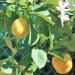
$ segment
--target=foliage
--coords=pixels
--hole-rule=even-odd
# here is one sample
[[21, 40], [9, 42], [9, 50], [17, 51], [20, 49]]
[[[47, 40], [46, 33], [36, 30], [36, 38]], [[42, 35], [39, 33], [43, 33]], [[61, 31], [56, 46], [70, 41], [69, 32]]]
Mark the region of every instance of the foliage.
[[[0, 4], [0, 70], [4, 64], [4, 63], [9, 62], [13, 61], [12, 62], [8, 68], [12, 67], [13, 69], [13, 71], [19, 68], [17, 67], [20, 65], [22, 65], [26, 67], [20, 72], [17, 75], [23, 74], [23, 72], [30, 72], [32, 74], [38, 69], [39, 69], [43, 68], [46, 64], [46, 62], [50, 61], [47, 56], [48, 54], [52, 55], [57, 56], [63, 59], [64, 55], [69, 51], [75, 51], [75, 22], [75, 6], [70, 7], [72, 8], [66, 14], [69, 16], [70, 20], [64, 22], [64, 26], [62, 26], [61, 21], [59, 17], [60, 11], [59, 12], [56, 8], [58, 5], [59, 0], [9, 0], [5, 1], [1, 1]], [[17, 19], [18, 18], [24, 18], [27, 22], [29, 26], [29, 32], [28, 36], [26, 36], [20, 39], [15, 38], [13, 34], [11, 29], [13, 21]], [[73, 0], [71, 0], [72, 4], [74, 5], [75, 3], [75, 1]], [[8, 61], [9, 59], [11, 61]], [[34, 64], [31, 63], [34, 62]], [[14, 66], [11, 65], [14, 64]], [[61, 53], [62, 51], [62, 55]]]

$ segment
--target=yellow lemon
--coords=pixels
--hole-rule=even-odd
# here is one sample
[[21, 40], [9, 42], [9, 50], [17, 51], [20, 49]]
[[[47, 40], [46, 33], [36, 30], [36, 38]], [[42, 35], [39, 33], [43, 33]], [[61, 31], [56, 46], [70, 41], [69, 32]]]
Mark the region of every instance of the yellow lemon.
[[29, 31], [29, 26], [26, 20], [22, 18], [20, 18], [16, 19], [13, 23], [11, 29], [12, 27], [12, 34], [18, 39], [20, 39], [27, 36]]
[[60, 74], [65, 74], [70, 72], [72, 68], [73, 65], [72, 60], [72, 56], [71, 58], [70, 54], [67, 53], [66, 55], [65, 53], [64, 60], [61, 59], [57, 57], [52, 57], [52, 64], [56, 72]]

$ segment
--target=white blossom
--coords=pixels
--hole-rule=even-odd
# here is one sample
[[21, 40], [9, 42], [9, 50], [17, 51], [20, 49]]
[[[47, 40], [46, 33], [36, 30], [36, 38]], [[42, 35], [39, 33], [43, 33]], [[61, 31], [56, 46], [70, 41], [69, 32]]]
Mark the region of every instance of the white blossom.
[[71, 3], [67, 1], [65, 3], [63, 0], [59, 0], [59, 4], [58, 7], [56, 7], [59, 12], [60, 10], [60, 16], [59, 17], [61, 21], [62, 26], [64, 26], [64, 21], [70, 20], [69, 17], [69, 15], [66, 15], [66, 12], [70, 10], [71, 4]]

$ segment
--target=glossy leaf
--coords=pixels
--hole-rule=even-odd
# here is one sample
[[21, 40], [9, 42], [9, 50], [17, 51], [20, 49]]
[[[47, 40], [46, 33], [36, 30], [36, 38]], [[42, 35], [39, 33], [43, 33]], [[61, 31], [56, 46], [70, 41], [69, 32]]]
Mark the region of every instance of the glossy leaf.
[[45, 51], [38, 49], [33, 48], [31, 56], [36, 65], [40, 68], [43, 68], [45, 66], [47, 59], [47, 55]]

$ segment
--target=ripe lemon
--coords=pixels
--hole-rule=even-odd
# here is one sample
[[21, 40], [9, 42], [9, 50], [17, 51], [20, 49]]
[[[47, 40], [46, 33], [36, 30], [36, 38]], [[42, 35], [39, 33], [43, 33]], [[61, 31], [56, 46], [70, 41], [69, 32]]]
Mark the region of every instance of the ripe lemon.
[[27, 36], [29, 31], [29, 26], [26, 20], [22, 18], [19, 18], [15, 20], [12, 25], [11, 30], [12, 30], [12, 34], [18, 39], [20, 39]]
[[57, 57], [52, 57], [52, 64], [56, 72], [60, 74], [65, 74], [70, 72], [72, 68], [73, 65], [71, 56], [69, 56], [71, 55], [67, 53], [66, 55], [65, 53], [64, 60], [61, 59]]

